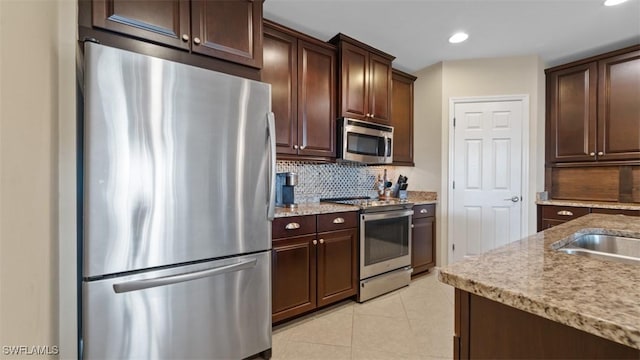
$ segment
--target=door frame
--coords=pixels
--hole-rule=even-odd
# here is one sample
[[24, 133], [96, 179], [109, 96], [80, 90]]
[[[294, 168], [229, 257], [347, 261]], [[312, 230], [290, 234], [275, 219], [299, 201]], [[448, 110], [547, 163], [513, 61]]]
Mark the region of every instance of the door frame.
[[[455, 145], [454, 140], [455, 136], [453, 122], [454, 124], [455, 108], [456, 104], [488, 102], [517, 101], [521, 103], [522, 109], [521, 144], [521, 159], [522, 163], [521, 170], [521, 214], [520, 219], [521, 223], [520, 234], [521, 238], [525, 237], [528, 233], [528, 206], [524, 205], [531, 199], [528, 199], [529, 179], [528, 173], [529, 169], [529, 141], [530, 103], [528, 94], [517, 94], [513, 95], [481, 96], [457, 97], [449, 97], [448, 142], [449, 147], [448, 152], [448, 163], [447, 184], [448, 200], [447, 198], [448, 213], [452, 214], [454, 208], [453, 195], [454, 159], [455, 161], [454, 151]], [[453, 216], [449, 215], [447, 222], [447, 260], [450, 265], [453, 261], [452, 241], [451, 237], [454, 224], [453, 220]]]

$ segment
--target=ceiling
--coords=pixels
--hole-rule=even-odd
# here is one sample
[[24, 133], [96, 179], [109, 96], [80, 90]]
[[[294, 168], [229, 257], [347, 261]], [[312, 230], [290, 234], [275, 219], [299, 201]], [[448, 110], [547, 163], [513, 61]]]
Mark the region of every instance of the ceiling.
[[[394, 67], [409, 72], [414, 72], [441, 61], [478, 58], [515, 56], [538, 54], [547, 66], [552, 66], [630, 45], [640, 43], [640, 0], [632, 0], [617, 6], [605, 7], [602, 0], [386, 0], [267, 0], [264, 4], [264, 17], [325, 41], [340, 32], [395, 56]], [[448, 38], [457, 31], [465, 31], [470, 35], [468, 40], [460, 44], [448, 44]]]

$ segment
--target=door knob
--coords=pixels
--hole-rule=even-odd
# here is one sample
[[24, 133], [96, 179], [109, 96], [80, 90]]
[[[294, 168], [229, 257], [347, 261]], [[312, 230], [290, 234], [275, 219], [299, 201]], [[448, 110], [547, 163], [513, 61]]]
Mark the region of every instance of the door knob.
[[518, 202], [520, 200], [519, 196], [514, 196], [508, 199], [503, 199], [506, 201]]

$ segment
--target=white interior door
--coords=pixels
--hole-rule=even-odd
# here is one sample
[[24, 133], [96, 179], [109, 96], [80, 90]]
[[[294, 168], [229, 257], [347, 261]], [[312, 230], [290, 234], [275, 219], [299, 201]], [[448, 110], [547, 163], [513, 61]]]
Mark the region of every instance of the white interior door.
[[450, 258], [455, 262], [467, 256], [481, 253], [521, 238], [522, 186], [522, 140], [523, 106], [522, 101], [489, 101], [485, 102], [456, 103], [454, 107], [454, 127], [452, 203], [449, 249], [453, 251]]

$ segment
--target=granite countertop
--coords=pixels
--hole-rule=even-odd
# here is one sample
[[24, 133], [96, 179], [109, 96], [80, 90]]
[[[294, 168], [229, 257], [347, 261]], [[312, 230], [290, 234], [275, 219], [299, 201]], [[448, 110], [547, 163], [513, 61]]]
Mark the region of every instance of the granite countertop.
[[298, 207], [293, 209], [276, 207], [275, 212], [275, 218], [308, 215], [313, 215], [340, 212], [357, 211], [360, 209], [355, 206], [324, 202], [318, 203], [311, 203], [299, 204]]
[[[295, 216], [312, 215], [338, 212], [359, 211], [358, 207], [350, 205], [346, 205], [327, 202], [322, 202], [318, 203], [311, 203], [299, 204], [297, 208], [293, 209], [275, 207], [275, 218]], [[437, 192], [417, 191], [408, 191], [408, 201], [416, 205], [433, 204], [437, 203]]]
[[570, 207], [586, 207], [608, 209], [631, 210], [640, 210], [640, 204], [636, 203], [626, 203], [604, 202], [592, 201], [570, 200], [540, 200], [536, 201], [537, 206], [538, 205], [569, 206]]
[[640, 220], [635, 217], [620, 215], [590, 214], [546, 230], [481, 255], [477, 255], [440, 269], [439, 274], [440, 281], [460, 289], [528, 312], [640, 350], [640, 266], [567, 254], [553, 250], [551, 244], [570, 237], [577, 232], [594, 232], [635, 237], [640, 237]]

